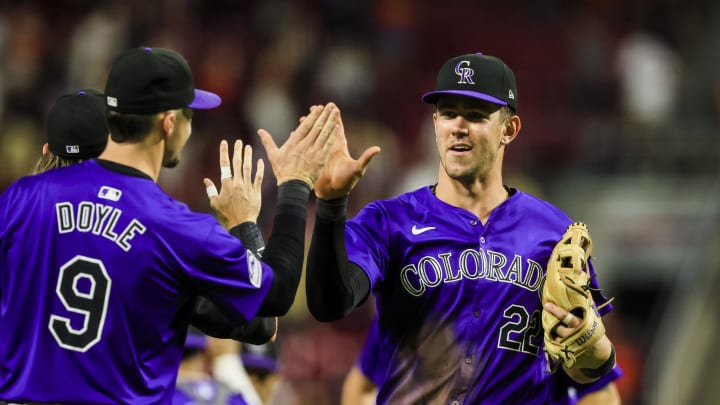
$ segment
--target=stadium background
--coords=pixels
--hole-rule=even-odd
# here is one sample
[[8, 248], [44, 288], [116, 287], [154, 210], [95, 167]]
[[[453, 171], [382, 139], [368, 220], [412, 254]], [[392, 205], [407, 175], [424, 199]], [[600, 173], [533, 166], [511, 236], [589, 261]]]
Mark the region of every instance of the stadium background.
[[[565, 0], [530, 1], [322, 0], [288, 1], [187, 0], [23, 1], [1, 0], [0, 13], [0, 190], [30, 170], [44, 142], [44, 117], [57, 95], [81, 87], [103, 88], [109, 62], [123, 49], [140, 45], [169, 47], [184, 53], [193, 68], [198, 87], [219, 93], [224, 101], [220, 108], [195, 115], [193, 136], [178, 168], [161, 173], [161, 187], [196, 210], [208, 211], [202, 176], [217, 177], [217, 146], [220, 139], [241, 138], [260, 147], [254, 130], [262, 126], [282, 141], [309, 105], [334, 100], [342, 109], [351, 148], [356, 150], [378, 143], [383, 149], [352, 196], [351, 214], [370, 201], [431, 182], [437, 169], [429, 107], [420, 102], [421, 93], [433, 87], [436, 68], [452, 55], [478, 51], [502, 57], [517, 73], [523, 131], [506, 156], [506, 182], [556, 203], [574, 217], [588, 223], [595, 242], [596, 266], [608, 294], [616, 297], [616, 309], [606, 322], [626, 374], [618, 383], [625, 404], [710, 404], [720, 397], [720, 350], [714, 342], [720, 329], [718, 293], [720, 202], [718, 123], [720, 108], [720, 4], [707, 0]], [[362, 342], [373, 309], [369, 303], [346, 320], [324, 325], [308, 317], [302, 287], [292, 313], [281, 322], [279, 342], [286, 397], [303, 404], [337, 404], [339, 386]], [[260, 226], [269, 233], [275, 188], [269, 168]]]

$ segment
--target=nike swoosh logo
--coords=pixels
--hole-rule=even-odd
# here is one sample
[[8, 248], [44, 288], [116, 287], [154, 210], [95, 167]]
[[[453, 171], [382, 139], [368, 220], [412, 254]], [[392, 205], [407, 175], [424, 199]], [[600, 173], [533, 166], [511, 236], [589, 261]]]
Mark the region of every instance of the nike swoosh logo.
[[425, 227], [421, 228], [418, 228], [417, 225], [413, 225], [411, 231], [413, 235], [419, 235], [425, 232], [436, 229], [434, 226]]

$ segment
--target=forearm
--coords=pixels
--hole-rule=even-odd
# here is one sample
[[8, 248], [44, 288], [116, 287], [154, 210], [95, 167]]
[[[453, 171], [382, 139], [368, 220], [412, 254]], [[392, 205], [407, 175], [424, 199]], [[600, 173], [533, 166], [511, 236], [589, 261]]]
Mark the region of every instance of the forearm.
[[278, 200], [272, 230], [262, 260], [273, 268], [274, 278], [269, 291], [257, 315], [264, 316], [282, 316], [288, 312], [294, 300], [300, 280], [304, 262], [305, 234], [307, 211], [307, 204], [311, 189], [302, 181], [293, 180], [280, 184], [278, 191]]
[[230, 229], [230, 233], [241, 241], [244, 247], [255, 253], [258, 257], [262, 257], [265, 249], [265, 244], [260, 230], [256, 222], [249, 221], [240, 224]]
[[621, 405], [621, 398], [616, 385], [611, 382], [603, 388], [596, 391], [590, 392], [582, 396], [577, 403], [577, 405]]
[[308, 258], [306, 288], [306, 292], [309, 312], [318, 320], [326, 322], [340, 319], [346, 316], [366, 299], [369, 293], [370, 283], [364, 271], [355, 265], [348, 262], [345, 246], [345, 220], [347, 199], [327, 200], [318, 200], [317, 205], [315, 225]]

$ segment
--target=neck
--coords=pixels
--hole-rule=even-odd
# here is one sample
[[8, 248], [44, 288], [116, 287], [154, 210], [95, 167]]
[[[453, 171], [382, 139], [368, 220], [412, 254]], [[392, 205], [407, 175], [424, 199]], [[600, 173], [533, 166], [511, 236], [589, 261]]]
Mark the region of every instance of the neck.
[[484, 181], [478, 180], [468, 183], [449, 178], [441, 167], [437, 186], [435, 188], [435, 194], [440, 200], [457, 207], [465, 209], [475, 214], [482, 223], [486, 223], [492, 211], [504, 201], [508, 198], [508, 193], [503, 185], [501, 176], [492, 176], [488, 179]]
[[109, 139], [106, 148], [99, 157], [100, 158], [137, 169], [151, 177], [156, 183], [157, 181], [162, 164], [164, 148], [164, 142], [161, 137], [151, 135], [141, 142], [135, 143], [116, 143]]

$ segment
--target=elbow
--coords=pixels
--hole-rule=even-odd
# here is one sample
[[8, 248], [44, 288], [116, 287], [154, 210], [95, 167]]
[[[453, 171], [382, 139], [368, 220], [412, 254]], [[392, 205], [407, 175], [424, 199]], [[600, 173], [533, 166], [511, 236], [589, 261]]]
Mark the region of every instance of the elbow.
[[343, 305], [333, 305], [333, 304], [322, 300], [314, 299], [312, 296], [308, 295], [307, 300], [308, 309], [310, 313], [317, 321], [324, 322], [333, 322], [341, 319], [348, 315], [352, 309], [348, 310], [343, 310]]

